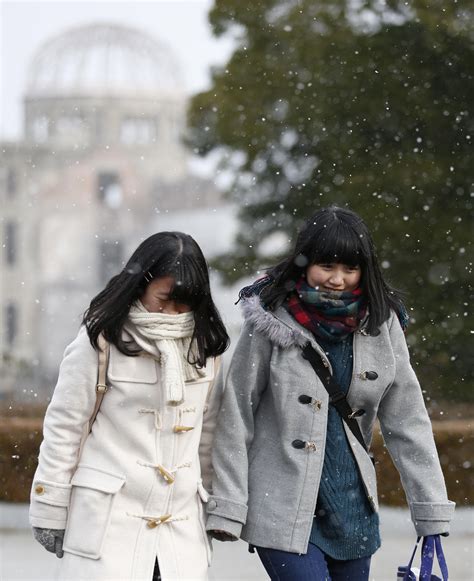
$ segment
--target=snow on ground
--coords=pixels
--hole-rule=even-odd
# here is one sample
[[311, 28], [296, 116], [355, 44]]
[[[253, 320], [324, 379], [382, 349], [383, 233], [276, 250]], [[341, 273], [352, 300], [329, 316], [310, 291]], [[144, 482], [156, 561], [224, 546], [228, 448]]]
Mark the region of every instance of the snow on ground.
[[[28, 527], [26, 505], [11, 505], [0, 502], [0, 581], [44, 581], [53, 579], [56, 566], [58, 562], [54, 556], [47, 552], [34, 540]], [[371, 570], [370, 581], [395, 581], [398, 565], [407, 563], [415, 541], [415, 533], [411, 525], [408, 511], [404, 509], [381, 508], [382, 547], [375, 555]], [[451, 581], [474, 581], [474, 508], [462, 508], [457, 510], [450, 537], [442, 540], [449, 568]], [[256, 554], [249, 554], [245, 543], [220, 543], [214, 542], [214, 560], [210, 572], [210, 581], [264, 581], [268, 578]]]

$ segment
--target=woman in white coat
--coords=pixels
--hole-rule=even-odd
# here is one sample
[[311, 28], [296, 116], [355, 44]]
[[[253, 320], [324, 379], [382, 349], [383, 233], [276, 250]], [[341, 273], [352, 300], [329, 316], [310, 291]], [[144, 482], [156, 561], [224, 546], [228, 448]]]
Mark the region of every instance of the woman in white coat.
[[[220, 396], [213, 388], [219, 355], [228, 347], [228, 336], [211, 296], [207, 266], [199, 246], [190, 236], [176, 232], [162, 232], [148, 238], [135, 251], [125, 267], [92, 301], [77, 337], [67, 348], [60, 369], [58, 381], [44, 420], [44, 436], [31, 494], [30, 520], [36, 539], [49, 551], [62, 558], [59, 573], [60, 580], [206, 580], [210, 556], [210, 545], [205, 529], [203, 504], [207, 499], [206, 485], [211, 481], [210, 447]], [[110, 349], [107, 377], [107, 390], [89, 434], [88, 425], [95, 408], [99, 353], [105, 340]]]

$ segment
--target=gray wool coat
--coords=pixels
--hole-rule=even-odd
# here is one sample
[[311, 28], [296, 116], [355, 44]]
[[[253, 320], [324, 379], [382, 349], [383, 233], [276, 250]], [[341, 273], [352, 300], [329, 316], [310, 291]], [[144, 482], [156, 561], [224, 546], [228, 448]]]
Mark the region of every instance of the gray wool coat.
[[[312, 334], [301, 326], [282, 307], [273, 312], [264, 311], [257, 296], [243, 300], [244, 325], [225, 380], [225, 389], [213, 446], [213, 493], [207, 505], [207, 530], [221, 529], [254, 545], [298, 553], [306, 553], [315, 510], [324, 458], [328, 404], [328, 394], [308, 361], [303, 359], [300, 347], [308, 341], [329, 362]], [[397, 316], [393, 313], [382, 326], [378, 336], [369, 336], [362, 327], [354, 337], [353, 375], [347, 398], [353, 410], [363, 409], [366, 413], [358, 419], [366, 444], [370, 446], [375, 420], [379, 420], [385, 443], [400, 474], [417, 534], [421, 536], [448, 532], [455, 504], [448, 499], [429, 420], [418, 381], [410, 363], [406, 341]], [[370, 458], [348, 427], [343, 424], [360, 472], [368, 499], [374, 511], [378, 510], [375, 469]], [[365, 371], [377, 371], [377, 380], [366, 380]], [[300, 403], [299, 395], [310, 395], [311, 403]], [[294, 447], [295, 439], [305, 442], [305, 448]]]

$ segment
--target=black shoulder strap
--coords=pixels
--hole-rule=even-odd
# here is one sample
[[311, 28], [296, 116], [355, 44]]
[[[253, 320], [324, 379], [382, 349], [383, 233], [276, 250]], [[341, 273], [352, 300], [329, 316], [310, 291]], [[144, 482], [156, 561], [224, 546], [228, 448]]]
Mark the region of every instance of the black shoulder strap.
[[358, 441], [367, 453], [368, 451], [358, 423], [355, 418], [360, 415], [360, 411], [353, 411], [348, 403], [345, 395], [340, 389], [338, 385], [319, 353], [307, 342], [302, 349], [303, 356], [311, 365], [327, 391], [330, 399], [330, 403], [335, 407], [339, 414], [346, 423]]

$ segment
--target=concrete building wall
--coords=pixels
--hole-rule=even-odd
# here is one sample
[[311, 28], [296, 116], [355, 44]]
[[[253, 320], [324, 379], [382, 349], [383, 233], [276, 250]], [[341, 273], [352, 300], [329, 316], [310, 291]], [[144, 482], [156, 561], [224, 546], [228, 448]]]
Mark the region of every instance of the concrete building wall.
[[190, 174], [188, 167], [188, 154], [181, 141], [185, 120], [185, 98], [179, 91], [131, 92], [127, 90], [112, 95], [91, 89], [66, 92], [59, 78], [57, 94], [53, 85], [41, 86], [42, 94], [28, 94], [25, 99], [25, 138], [19, 143], [1, 145], [0, 186], [2, 245], [0, 291], [1, 320], [0, 331], [1, 375], [0, 398], [22, 395], [32, 384], [40, 398], [49, 395], [64, 348], [77, 332], [81, 318], [91, 299], [121, 267], [142, 239], [160, 230], [175, 229], [193, 234], [209, 256], [229, 245], [235, 229], [234, 210], [224, 203], [214, 185]]

